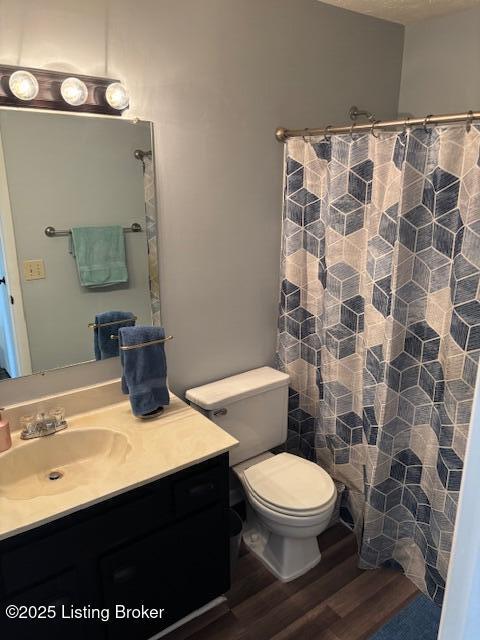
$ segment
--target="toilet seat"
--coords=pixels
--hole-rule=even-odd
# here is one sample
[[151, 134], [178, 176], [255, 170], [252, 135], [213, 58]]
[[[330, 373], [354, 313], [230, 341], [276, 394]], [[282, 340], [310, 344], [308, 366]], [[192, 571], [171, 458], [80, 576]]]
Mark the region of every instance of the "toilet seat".
[[331, 504], [336, 498], [336, 488], [329, 474], [319, 466], [312, 462], [288, 453], [282, 453], [266, 459], [245, 469], [242, 474], [245, 487], [256, 501], [265, 508], [276, 513], [299, 518], [319, 515], [331, 508]]
[[254, 499], [256, 503], [268, 510], [278, 514], [298, 518], [298, 519], [321, 515], [324, 512], [329, 510], [331, 503], [334, 498], [336, 499], [336, 495], [332, 496], [332, 498], [320, 508], [309, 510], [294, 510], [286, 508], [281, 505], [274, 505], [265, 501], [253, 491], [249, 488], [250, 497]]

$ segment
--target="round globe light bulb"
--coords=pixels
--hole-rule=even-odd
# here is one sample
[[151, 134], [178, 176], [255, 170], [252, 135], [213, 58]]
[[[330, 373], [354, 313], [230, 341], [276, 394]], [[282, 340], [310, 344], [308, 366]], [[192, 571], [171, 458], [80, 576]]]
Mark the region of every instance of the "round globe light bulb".
[[39, 85], [37, 80], [33, 74], [27, 71], [21, 70], [17, 70], [9, 77], [9, 87], [12, 92], [18, 99], [26, 101], [33, 100], [38, 95], [39, 89]]
[[60, 91], [63, 99], [65, 102], [73, 106], [80, 106], [86, 102], [88, 95], [88, 90], [86, 84], [80, 79], [73, 77], [68, 77], [62, 82]]
[[113, 108], [117, 110], [123, 110], [127, 108], [129, 104], [129, 96], [127, 91], [125, 87], [120, 83], [116, 82], [109, 85], [106, 90], [106, 100], [109, 105]]

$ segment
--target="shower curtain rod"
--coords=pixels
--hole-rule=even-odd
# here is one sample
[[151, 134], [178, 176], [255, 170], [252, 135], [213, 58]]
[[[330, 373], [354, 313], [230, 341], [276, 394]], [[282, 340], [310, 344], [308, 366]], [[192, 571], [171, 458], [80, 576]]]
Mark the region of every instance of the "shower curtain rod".
[[346, 125], [334, 126], [330, 125], [324, 128], [304, 129], [286, 129], [281, 127], [277, 128], [275, 135], [278, 141], [283, 142], [290, 138], [299, 137], [329, 136], [333, 134], [337, 134], [361, 132], [371, 132], [373, 135], [376, 129], [394, 129], [400, 127], [406, 128], [420, 125], [426, 127], [428, 125], [456, 123], [466, 121], [468, 128], [473, 121], [480, 119], [480, 111], [469, 111], [464, 113], [433, 115], [428, 115], [423, 118], [419, 117], [409, 117], [401, 119], [389, 120], [370, 120], [369, 122], [360, 124], [355, 121], [351, 124]]

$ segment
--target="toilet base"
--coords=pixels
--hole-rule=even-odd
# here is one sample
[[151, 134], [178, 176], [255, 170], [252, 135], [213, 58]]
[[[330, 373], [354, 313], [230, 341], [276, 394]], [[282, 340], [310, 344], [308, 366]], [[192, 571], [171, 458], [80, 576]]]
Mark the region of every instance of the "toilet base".
[[255, 518], [255, 526], [249, 526], [243, 535], [243, 540], [248, 548], [266, 567], [276, 578], [283, 582], [289, 582], [306, 573], [320, 562], [321, 558], [317, 537], [307, 538], [290, 538], [270, 532]]

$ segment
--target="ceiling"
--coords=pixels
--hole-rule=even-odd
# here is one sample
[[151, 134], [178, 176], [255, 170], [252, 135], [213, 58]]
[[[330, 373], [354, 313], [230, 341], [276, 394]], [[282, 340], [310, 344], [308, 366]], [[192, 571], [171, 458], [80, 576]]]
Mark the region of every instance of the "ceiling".
[[444, 15], [475, 6], [480, 6], [480, 0], [321, 0], [322, 2], [353, 11], [395, 22], [403, 24], [409, 24], [430, 17]]

